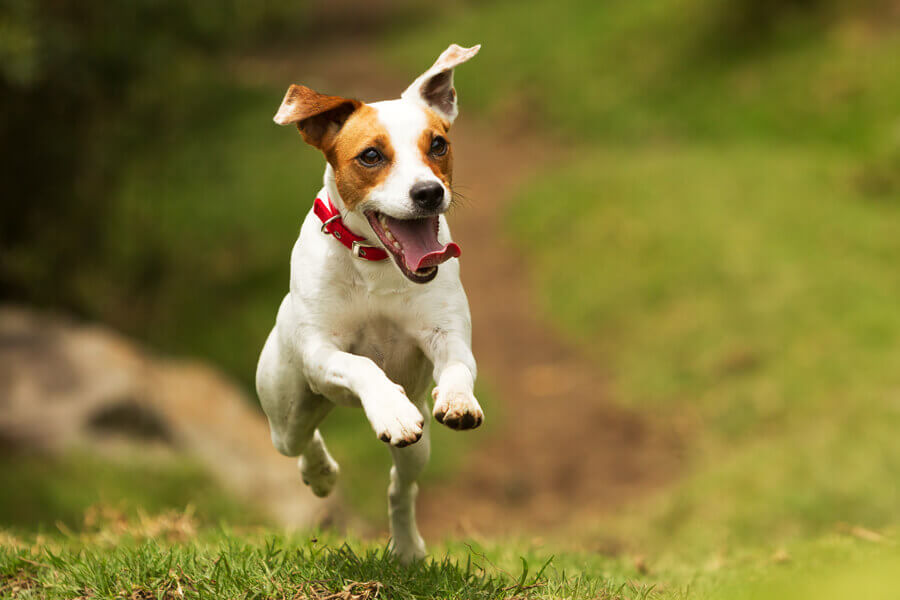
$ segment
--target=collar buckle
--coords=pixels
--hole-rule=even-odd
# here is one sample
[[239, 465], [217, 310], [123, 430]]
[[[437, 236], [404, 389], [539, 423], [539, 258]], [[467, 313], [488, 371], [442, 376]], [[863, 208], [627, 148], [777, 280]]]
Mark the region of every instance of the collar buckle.
[[353, 256], [357, 258], [366, 259], [366, 249], [374, 249], [379, 247], [377, 246], [363, 242], [357, 240], [352, 242], [351, 248], [351, 252]]

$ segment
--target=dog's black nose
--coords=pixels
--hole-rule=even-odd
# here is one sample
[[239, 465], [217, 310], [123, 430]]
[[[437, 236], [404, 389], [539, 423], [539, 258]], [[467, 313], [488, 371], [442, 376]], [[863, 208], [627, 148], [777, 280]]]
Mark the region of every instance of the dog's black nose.
[[410, 196], [416, 206], [421, 209], [427, 211], [432, 211], [438, 208], [442, 205], [444, 193], [443, 185], [435, 181], [429, 181], [427, 182], [416, 182], [410, 189]]

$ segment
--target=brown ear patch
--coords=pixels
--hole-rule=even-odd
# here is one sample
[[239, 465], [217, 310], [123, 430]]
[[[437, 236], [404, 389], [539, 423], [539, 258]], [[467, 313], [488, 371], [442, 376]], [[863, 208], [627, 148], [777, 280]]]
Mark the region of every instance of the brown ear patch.
[[[377, 111], [364, 103], [349, 117], [326, 153], [326, 158], [333, 168], [337, 189], [346, 207], [351, 210], [364, 200], [372, 189], [382, 184], [387, 177], [393, 165], [395, 153], [387, 130], [377, 117]], [[374, 167], [365, 166], [356, 159], [360, 153], [370, 147], [376, 148], [384, 158], [383, 163]]]
[[296, 123], [306, 142], [323, 150], [329, 145], [346, 120], [363, 104], [356, 100], [321, 94], [305, 86], [299, 85], [291, 85], [288, 90], [273, 121], [281, 125]]
[[439, 135], [445, 138], [450, 125], [448, 121], [432, 111], [426, 110], [427, 125], [419, 138], [418, 147], [425, 163], [449, 190], [451, 188], [453, 164], [452, 147], [448, 139], [448, 147], [446, 153], [441, 156], [436, 156], [431, 153], [431, 145], [434, 138]]

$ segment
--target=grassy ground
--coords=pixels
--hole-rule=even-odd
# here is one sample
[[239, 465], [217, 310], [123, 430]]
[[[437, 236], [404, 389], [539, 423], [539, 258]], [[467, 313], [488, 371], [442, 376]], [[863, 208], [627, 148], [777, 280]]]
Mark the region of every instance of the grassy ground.
[[494, 3], [477, 12], [461, 13], [389, 42], [389, 54], [406, 67], [440, 49], [434, 39], [485, 44], [481, 54], [457, 74], [462, 102], [498, 119], [570, 140], [572, 160], [562, 168], [537, 175], [524, 186], [510, 217], [510, 231], [530, 250], [533, 280], [548, 317], [612, 373], [618, 401], [658, 414], [686, 437], [693, 454], [689, 475], [654, 499], [592, 529], [581, 526], [575, 536], [586, 540], [612, 535], [643, 552], [702, 561], [748, 549], [811, 540], [846, 526], [896, 528], [900, 473], [900, 322], [897, 259], [900, 254], [900, 145], [896, 107], [900, 101], [897, 29], [882, 21], [884, 5], [877, 2], [796, 13], [788, 5], [771, 26], [745, 27], [736, 16], [750, 4], [694, 0], [635, 3], [555, 2]]
[[874, 600], [893, 598], [897, 578], [885, 576], [900, 565], [896, 547], [875, 553], [876, 542], [845, 536], [832, 536], [784, 549], [774, 556], [747, 553], [738, 561], [651, 571], [645, 564], [571, 549], [556, 554], [527, 541], [480, 544], [453, 543], [439, 548], [440, 559], [406, 567], [397, 566], [385, 548], [356, 541], [347, 543], [323, 534], [286, 537], [251, 531], [238, 534], [228, 530], [197, 530], [189, 516], [172, 513], [131, 521], [101, 513], [84, 533], [66, 536], [16, 537], [0, 532], [0, 598], [37, 598], [244, 598], [277, 599], [320, 598], [366, 600], [370, 598], [601, 598], [606, 600], [707, 598], [712, 599], [744, 599], [781, 598], [829, 600], [854, 595]]

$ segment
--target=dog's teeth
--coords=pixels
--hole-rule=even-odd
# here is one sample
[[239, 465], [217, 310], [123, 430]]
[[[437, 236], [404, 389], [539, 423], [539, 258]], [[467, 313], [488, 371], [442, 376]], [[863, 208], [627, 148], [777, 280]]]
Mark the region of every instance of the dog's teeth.
[[400, 243], [395, 238], [389, 229], [385, 228], [385, 236], [390, 242], [393, 247], [399, 250], [401, 249]]
[[392, 246], [398, 250], [402, 250], [400, 243], [396, 240], [391, 231], [388, 225], [386, 217], [382, 214], [378, 214], [378, 218], [383, 230], [386, 238], [388, 239]]

